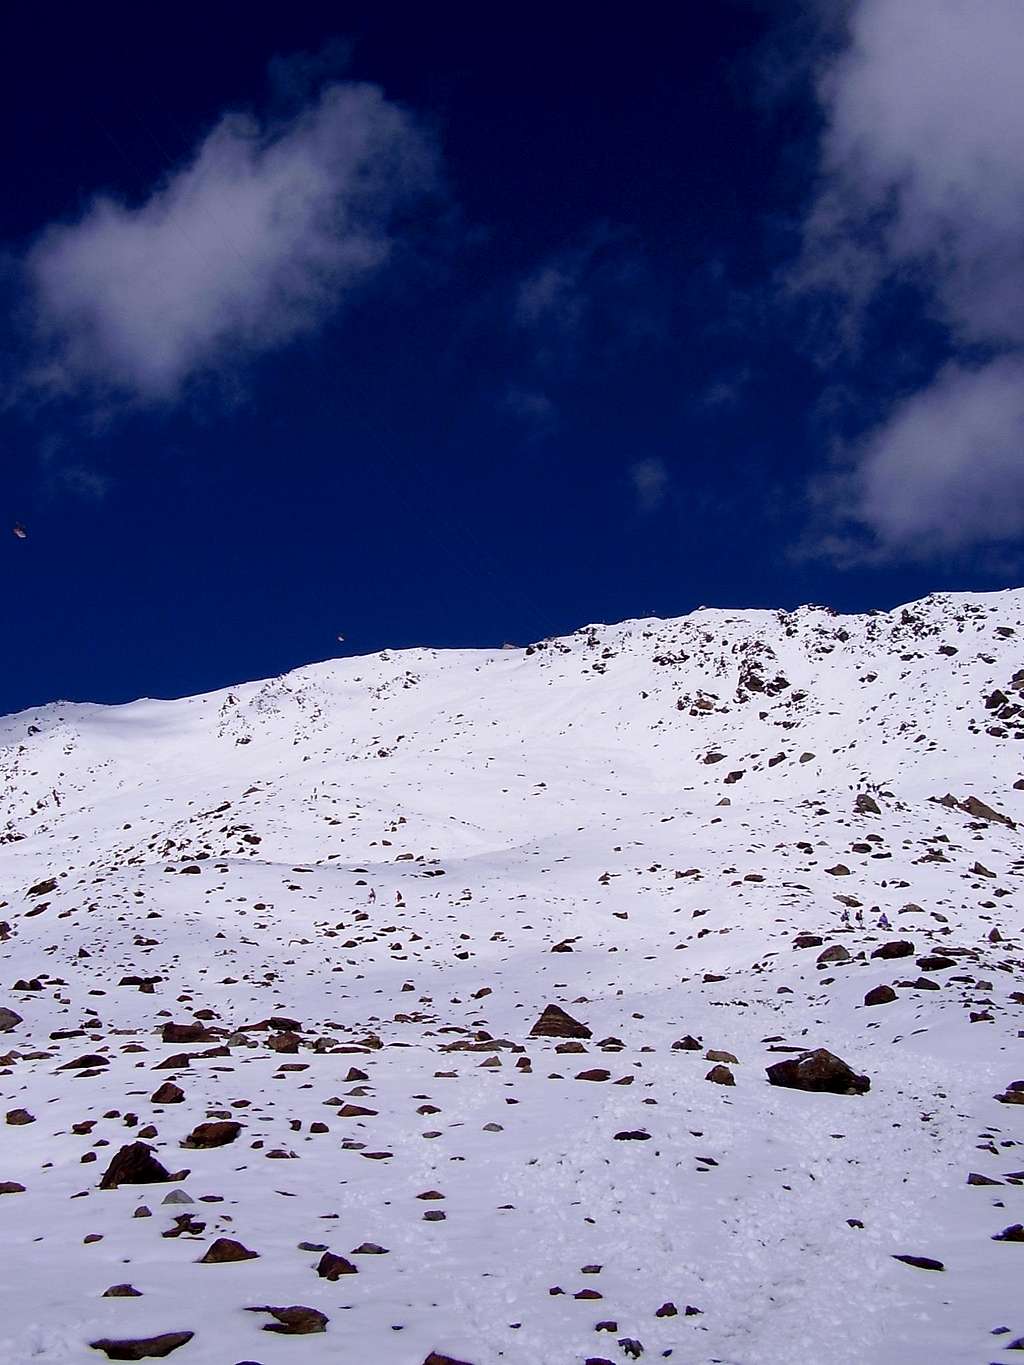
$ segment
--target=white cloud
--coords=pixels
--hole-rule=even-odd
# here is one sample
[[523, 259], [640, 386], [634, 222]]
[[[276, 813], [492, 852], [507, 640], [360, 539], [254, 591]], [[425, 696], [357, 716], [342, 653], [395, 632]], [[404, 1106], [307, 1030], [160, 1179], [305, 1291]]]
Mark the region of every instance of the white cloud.
[[670, 477], [664, 462], [657, 458], [648, 458], [634, 463], [630, 466], [629, 473], [638, 508], [643, 512], [649, 513], [658, 509], [666, 498], [670, 483]]
[[394, 216], [402, 205], [431, 187], [434, 168], [431, 150], [407, 115], [369, 84], [333, 84], [286, 123], [262, 127], [253, 117], [228, 113], [208, 134], [185, 165], [173, 171], [139, 206], [132, 206], [106, 195], [95, 198], [79, 221], [46, 229], [25, 260], [46, 358], [34, 375], [36, 382], [59, 391], [77, 391], [84, 385], [110, 386], [149, 401], [169, 400], [196, 374], [263, 352], [317, 327], [344, 303], [353, 288], [386, 260], [394, 245]]
[[1018, 536], [1024, 533], [1024, 357], [1008, 355], [977, 369], [947, 365], [930, 386], [906, 400], [862, 448], [856, 479], [856, 516], [873, 529], [881, 544], [925, 555]]
[[807, 221], [803, 254], [795, 275], [797, 286], [839, 300], [846, 339], [860, 338], [864, 310], [882, 286], [895, 280], [914, 283], [966, 363], [938, 373], [931, 388], [908, 400], [860, 448], [853, 486], [863, 494], [850, 510], [891, 551], [919, 551], [927, 536], [946, 548], [1017, 535], [1024, 527], [1019, 508], [1021, 478], [1012, 467], [1024, 462], [1018, 361], [970, 366], [968, 347], [1011, 353], [1024, 346], [1024, 7], [1020, 0], [857, 0], [849, 7], [847, 43], [822, 72], [817, 88], [827, 122], [822, 144], [820, 190]]

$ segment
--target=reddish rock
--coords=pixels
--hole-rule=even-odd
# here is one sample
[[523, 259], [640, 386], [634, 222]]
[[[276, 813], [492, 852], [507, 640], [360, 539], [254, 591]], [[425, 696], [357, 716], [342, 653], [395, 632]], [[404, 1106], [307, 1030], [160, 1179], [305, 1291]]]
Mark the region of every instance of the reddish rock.
[[235, 1141], [241, 1132], [242, 1124], [233, 1120], [200, 1122], [181, 1143], [182, 1147], [193, 1149], [206, 1149], [219, 1147]]
[[129, 1339], [101, 1339], [90, 1343], [92, 1349], [103, 1351], [111, 1361], [135, 1361], [151, 1358], [164, 1358], [193, 1339], [194, 1333], [186, 1331], [167, 1333], [147, 1338]]
[[777, 1086], [815, 1092], [826, 1092], [840, 1094], [859, 1094], [870, 1090], [870, 1081], [868, 1077], [856, 1074], [845, 1062], [825, 1049], [820, 1048], [785, 1060], [768, 1067], [767, 1073], [770, 1083]]
[[198, 1263], [207, 1264], [215, 1264], [235, 1262], [259, 1258], [259, 1253], [252, 1251], [236, 1240], [224, 1237], [219, 1237], [213, 1242], [204, 1255], [200, 1258]]
[[185, 1098], [183, 1090], [174, 1083], [168, 1081], [163, 1083], [150, 1097], [151, 1103], [162, 1105], [182, 1102]]
[[123, 1146], [113, 1157], [100, 1181], [99, 1188], [104, 1190], [117, 1188], [123, 1184], [141, 1184], [166, 1182], [183, 1178], [185, 1173], [170, 1173], [153, 1155], [153, 1148], [141, 1141]]
[[532, 1028], [529, 1036], [537, 1038], [546, 1037], [590, 1039], [593, 1032], [585, 1025], [568, 1014], [557, 1005], [548, 1005]]
[[358, 1274], [358, 1269], [353, 1263], [343, 1256], [325, 1250], [316, 1267], [317, 1274], [321, 1277], [333, 1282], [343, 1275]]
[[329, 1319], [326, 1315], [318, 1310], [302, 1305], [283, 1307], [264, 1306], [251, 1308], [246, 1311], [268, 1313], [277, 1320], [273, 1323], [266, 1324], [263, 1330], [282, 1334], [311, 1334], [324, 1332]]

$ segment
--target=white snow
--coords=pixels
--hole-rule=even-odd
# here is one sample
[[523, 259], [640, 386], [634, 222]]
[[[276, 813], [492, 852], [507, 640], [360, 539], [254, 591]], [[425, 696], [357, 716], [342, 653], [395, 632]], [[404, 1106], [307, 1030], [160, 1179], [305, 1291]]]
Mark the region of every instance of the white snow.
[[[192, 1330], [174, 1365], [340, 1361], [420, 1365], [431, 1350], [477, 1365], [626, 1361], [638, 1342], [646, 1359], [761, 1365], [1011, 1363], [1024, 1332], [1024, 1245], [991, 1239], [1023, 1218], [1024, 1110], [994, 1098], [1024, 1074], [1020, 831], [932, 799], [975, 797], [1015, 821], [1024, 813], [1023, 591], [937, 595], [886, 614], [701, 610], [678, 620], [599, 625], [523, 650], [403, 651], [329, 662], [208, 696], [114, 707], [60, 703], [0, 719], [1, 1003], [24, 1020], [0, 1038], [1, 1113], [27, 1109], [35, 1122], [0, 1126], [0, 1178], [26, 1187], [0, 1197], [0, 1361], [74, 1364], [105, 1358], [90, 1341]], [[867, 1095], [809, 1094], [769, 1085], [764, 1069], [797, 1048], [823, 1046], [872, 1079]], [[152, 1123], [154, 1153], [180, 1182], [97, 1189], [110, 1158]], [[557, 1003], [594, 1031], [578, 1054], [528, 1034], [546, 1004]], [[292, 1337], [264, 1332], [264, 1304], [315, 1306], [330, 1318], [325, 1334]], [[196, 1124], [218, 1114], [243, 1122], [237, 1142], [207, 1151], [178, 1146]], [[265, 1031], [235, 1031], [277, 1014], [302, 1023], [298, 1052], [275, 1053]], [[216, 1236], [236, 1237], [260, 1257], [229, 1265], [196, 1264]], [[194, 1022], [197, 1009], [221, 1035], [192, 1045], [162, 1042], [163, 1024]], [[304, 1241], [352, 1258], [359, 1274], [324, 1281]], [[707, 1083], [706, 1048], [733, 1052], [734, 1088]], [[164, 1057], [227, 1045], [228, 1053], [157, 1071]], [[896, 938], [913, 942], [912, 957], [873, 960], [871, 950]], [[184, 1089], [184, 1103], [156, 1106], [149, 1097], [167, 1079]], [[201, 1234], [163, 1237], [183, 1212], [206, 1224]], [[897, 984], [895, 1003], [865, 1008], [866, 991]], [[860, 901], [865, 923], [842, 923], [839, 895]], [[895, 1262], [903, 1253], [942, 1260], [942, 1274]], [[818, 968], [817, 954], [837, 942], [852, 962]], [[88, 1054], [109, 1059], [85, 1075], [58, 1068]], [[949, 951], [954, 967], [923, 971], [914, 958]], [[442, 1050], [490, 1038], [523, 1050]], [[151, 994], [119, 983], [125, 976], [160, 977]], [[881, 814], [856, 814], [856, 794], [872, 794]], [[821, 936], [821, 947], [794, 948], [797, 932]], [[127, 1281], [142, 1297], [100, 1297]], [[606, 1068], [607, 1081], [576, 1080], [588, 1068]], [[968, 1187], [972, 1170], [1003, 1183]], [[704, 1051], [672, 1049], [688, 1033]], [[177, 1188], [196, 1202], [163, 1206]], [[339, 1118], [345, 1102], [374, 1112]], [[388, 1254], [351, 1254], [368, 1241]]]

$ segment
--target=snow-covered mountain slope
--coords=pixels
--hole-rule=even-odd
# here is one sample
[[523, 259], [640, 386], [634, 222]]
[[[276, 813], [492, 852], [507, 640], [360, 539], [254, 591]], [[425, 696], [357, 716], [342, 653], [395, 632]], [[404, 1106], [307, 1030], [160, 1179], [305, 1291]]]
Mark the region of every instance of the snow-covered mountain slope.
[[[61, 703], [0, 720], [0, 1069], [5, 1126], [0, 1129], [0, 1359], [11, 1363], [105, 1360], [96, 1342], [192, 1332], [171, 1348], [176, 1365], [337, 1361], [535, 1365], [667, 1358], [684, 1362], [1007, 1362], [1024, 1346], [1024, 1246], [1001, 1234], [1024, 1216], [1024, 1003], [1020, 878], [1024, 867], [1024, 592], [937, 595], [888, 614], [700, 610], [686, 618], [596, 626], [519, 650], [399, 652], [330, 662], [209, 696], [109, 707]], [[810, 1093], [769, 1083], [765, 1067], [820, 1046], [871, 1079], [867, 1094]], [[98, 1188], [118, 1151], [141, 1141], [174, 1180]], [[327, 1316], [325, 1332], [281, 1334], [264, 1307], [307, 1306]], [[530, 1036], [550, 1003], [590, 1029], [588, 1039]], [[220, 1264], [201, 1259], [220, 1237], [259, 1254]], [[224, 1144], [180, 1145], [209, 1121]], [[902, 1254], [943, 1263], [942, 1271], [893, 1260]]]

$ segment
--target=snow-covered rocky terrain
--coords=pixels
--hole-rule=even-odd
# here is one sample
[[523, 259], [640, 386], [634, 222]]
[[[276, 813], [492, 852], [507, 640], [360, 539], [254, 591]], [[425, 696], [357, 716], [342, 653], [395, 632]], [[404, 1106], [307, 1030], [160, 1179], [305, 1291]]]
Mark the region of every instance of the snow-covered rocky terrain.
[[[60, 703], [0, 720], [0, 1303], [0, 1362], [83, 1362], [160, 1353], [183, 1365], [307, 1363], [547, 1365], [642, 1361], [905, 1365], [1024, 1360], [1024, 846], [1024, 590], [987, 595], [941, 594], [887, 614], [700, 610], [681, 620], [638, 620], [500, 652], [412, 650], [334, 661], [207, 696], [113, 707]], [[766, 1068], [826, 1048], [857, 1073], [835, 1093], [770, 1083]]]

